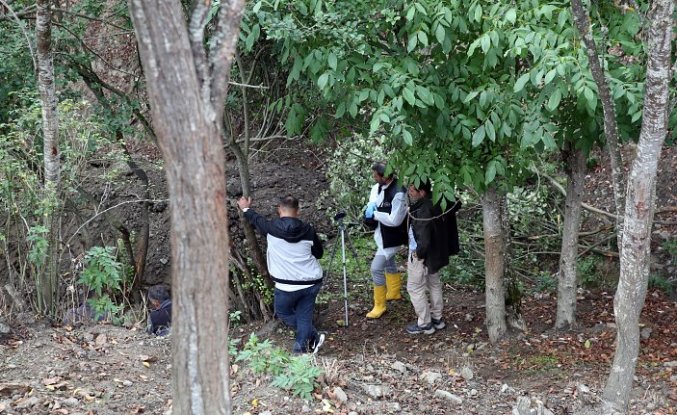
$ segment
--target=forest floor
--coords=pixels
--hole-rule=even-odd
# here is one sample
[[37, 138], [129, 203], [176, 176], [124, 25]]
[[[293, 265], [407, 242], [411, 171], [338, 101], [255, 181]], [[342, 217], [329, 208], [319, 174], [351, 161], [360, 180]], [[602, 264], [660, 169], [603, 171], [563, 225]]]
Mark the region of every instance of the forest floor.
[[[310, 401], [304, 401], [281, 389], [272, 386], [270, 376], [254, 374], [245, 363], [239, 362], [231, 369], [234, 414], [301, 414], [305, 413], [364, 414], [510, 414], [519, 396], [533, 398], [533, 409], [540, 402], [555, 414], [570, 414], [598, 399], [610, 366], [615, 336], [611, 293], [585, 292], [579, 298], [578, 315], [580, 326], [575, 332], [559, 333], [550, 331], [556, 308], [554, 298], [542, 295], [524, 302], [523, 313], [530, 326], [529, 331], [494, 345], [488, 344], [483, 323], [483, 293], [446, 286], [444, 317], [448, 327], [431, 335], [409, 336], [403, 328], [413, 317], [410, 303], [404, 300], [389, 303], [389, 309], [380, 320], [368, 321], [363, 317], [371, 305], [366, 301], [357, 301], [350, 308], [348, 328], [336, 323], [344, 317], [343, 301], [329, 301], [318, 327], [327, 334], [327, 340], [314, 359], [325, 372]], [[161, 338], [150, 336], [137, 328], [128, 329], [102, 324], [77, 329], [44, 327], [35, 324], [15, 331], [15, 335], [0, 342], [0, 414], [167, 414], [171, 406], [171, 337]], [[642, 339], [630, 414], [677, 414], [677, 305], [660, 291], [650, 291], [642, 317]], [[284, 349], [291, 345], [292, 333], [280, 327], [268, 338]], [[232, 337], [245, 339], [260, 327], [249, 325], [232, 328]]]
[[[322, 290], [332, 293], [319, 307], [318, 328], [327, 334], [326, 343], [314, 358], [324, 372], [310, 400], [303, 400], [271, 384], [271, 376], [254, 374], [245, 362], [235, 362], [230, 372], [234, 414], [415, 414], [511, 414], [520, 396], [532, 399], [532, 407], [545, 406], [555, 414], [571, 414], [599, 399], [613, 355], [615, 333], [612, 291], [579, 291], [577, 318], [580, 325], [572, 332], [552, 332], [557, 302], [551, 294], [531, 294], [523, 301], [522, 312], [529, 331], [489, 345], [484, 324], [484, 293], [468, 287], [444, 285], [446, 328], [431, 335], [409, 336], [403, 328], [414, 319], [413, 309], [407, 299], [389, 303], [385, 316], [373, 322], [363, 317], [371, 307], [371, 290], [367, 275], [350, 280], [349, 326], [345, 327], [341, 277], [335, 271]], [[12, 324], [12, 335], [0, 337], [0, 414], [168, 414], [171, 409], [171, 335], [161, 339], [144, 333], [141, 322], [129, 328], [100, 324], [81, 328], [55, 327], [29, 318]], [[641, 347], [629, 414], [677, 414], [677, 303], [660, 290], [650, 290], [641, 318]], [[314, 199], [326, 188], [322, 158], [311, 150], [290, 150], [297, 158], [282, 154], [252, 166], [256, 208], [265, 214], [273, 214], [275, 198], [291, 192], [298, 195], [306, 207], [303, 218], [314, 222], [321, 231], [331, 236], [333, 227], [322, 210], [312, 208]], [[157, 280], [168, 280], [170, 266], [168, 210], [160, 208], [154, 210], [148, 272]], [[658, 187], [659, 208], [677, 206], [674, 189], [677, 153], [671, 149], [664, 151]], [[596, 206], [610, 206], [608, 172], [598, 167], [588, 177], [586, 201]], [[674, 212], [656, 217], [665, 224], [655, 226], [656, 248], [660, 248], [661, 241], [674, 240]], [[293, 333], [281, 327], [266, 335], [279, 347], [290, 348]], [[231, 337], [245, 340], [261, 329], [260, 323], [231, 327]], [[235, 171], [229, 168], [228, 194], [233, 198], [239, 192]], [[160, 190], [164, 187], [161, 169], [149, 169], [151, 180]], [[668, 257], [666, 266], [674, 266], [674, 260]], [[149, 153], [148, 160], [158, 157]]]

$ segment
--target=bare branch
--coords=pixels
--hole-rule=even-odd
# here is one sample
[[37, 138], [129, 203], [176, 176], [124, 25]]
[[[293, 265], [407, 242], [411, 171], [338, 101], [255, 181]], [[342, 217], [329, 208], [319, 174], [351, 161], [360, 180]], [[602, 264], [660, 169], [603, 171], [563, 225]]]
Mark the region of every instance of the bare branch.
[[218, 121], [223, 115], [228, 86], [228, 82], [232, 60], [235, 54], [240, 28], [240, 23], [244, 9], [244, 0], [225, 0], [221, 2], [217, 18], [217, 24], [216, 31], [212, 37], [210, 42], [209, 53], [209, 61], [211, 76], [211, 100], [215, 114]]
[[112, 27], [122, 30], [126, 33], [133, 33], [133, 29], [123, 27], [105, 20], [91, 16], [86, 15], [73, 12], [67, 9], [58, 8], [54, 8], [51, 10], [63, 13], [93, 21], [97, 21], [105, 24]]
[[113, 65], [104, 58], [97, 52], [87, 45], [85, 41], [82, 39], [74, 32], [64, 25], [56, 22], [52, 22], [53, 25], [61, 28], [67, 32], [72, 36], [90, 53], [91, 53], [99, 59], [108, 67], [125, 74], [135, 77], [139, 76], [138, 75], [127, 71]]
[[235, 86], [248, 88], [253, 89], [269, 89], [269, 87], [262, 85], [253, 85], [242, 83], [235, 82], [233, 81], [229, 81], [228, 84], [231, 85]]
[[109, 211], [117, 208], [123, 205], [133, 203], [149, 203], [164, 202], [168, 202], [168, 199], [136, 199], [134, 200], [124, 201], [103, 210], [97, 213], [86, 221], [79, 227], [75, 231], [63, 245], [68, 246], [70, 242], [86, 225], [90, 223], [95, 219], [105, 213]]

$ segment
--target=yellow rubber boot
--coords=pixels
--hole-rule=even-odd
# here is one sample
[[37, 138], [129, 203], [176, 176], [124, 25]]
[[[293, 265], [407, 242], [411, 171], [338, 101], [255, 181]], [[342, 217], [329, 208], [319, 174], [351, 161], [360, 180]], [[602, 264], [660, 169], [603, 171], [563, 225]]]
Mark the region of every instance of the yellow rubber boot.
[[401, 300], [401, 273], [385, 273], [387, 291], [386, 296], [386, 300]]
[[374, 285], [374, 306], [372, 310], [366, 315], [367, 318], [374, 319], [380, 318], [386, 310], [386, 286], [378, 286]]

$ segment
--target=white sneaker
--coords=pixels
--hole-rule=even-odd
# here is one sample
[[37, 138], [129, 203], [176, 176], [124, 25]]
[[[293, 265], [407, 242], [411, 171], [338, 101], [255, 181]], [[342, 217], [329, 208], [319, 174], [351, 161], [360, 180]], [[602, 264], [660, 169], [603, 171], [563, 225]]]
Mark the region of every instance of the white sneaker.
[[318, 351], [323, 344], [325, 340], [325, 334], [319, 334], [319, 335], [313, 347], [313, 351], [312, 352], [313, 354], [317, 354]]

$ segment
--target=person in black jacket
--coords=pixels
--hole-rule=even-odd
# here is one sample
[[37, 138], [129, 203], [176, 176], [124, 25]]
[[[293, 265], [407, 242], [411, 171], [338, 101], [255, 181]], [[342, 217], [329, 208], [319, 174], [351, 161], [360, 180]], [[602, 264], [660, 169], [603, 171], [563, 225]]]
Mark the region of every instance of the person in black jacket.
[[251, 198], [240, 198], [237, 202], [245, 217], [259, 232], [267, 238], [267, 262], [269, 271], [275, 284], [274, 295], [274, 307], [276, 316], [297, 332], [292, 351], [296, 353], [316, 352], [324, 341], [325, 335], [317, 332], [312, 322], [316, 298], [322, 285], [322, 270], [318, 260], [323, 256], [323, 245], [312, 226], [303, 222], [298, 218], [299, 210], [299, 201], [290, 195], [281, 199], [278, 209], [279, 218], [269, 221], [251, 209]]
[[[412, 184], [408, 187], [409, 204], [409, 250], [407, 290], [409, 294], [417, 316], [417, 320], [406, 327], [406, 331], [411, 334], [432, 334], [437, 329], [442, 329], [446, 326], [442, 316], [443, 307], [442, 286], [438, 272], [441, 268], [449, 263], [449, 256], [459, 253], [458, 233], [455, 214], [460, 207], [460, 202], [456, 202], [451, 208], [443, 213], [439, 205], [433, 205], [431, 197], [431, 186], [429, 182], [423, 180], [418, 187]], [[430, 291], [430, 299], [426, 296], [426, 291]]]
[[168, 288], [163, 285], [154, 285], [149, 288], [148, 293], [148, 299], [152, 309], [149, 317], [148, 332], [159, 336], [163, 336], [169, 334], [172, 318], [172, 305], [171, 296]]

